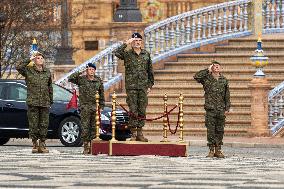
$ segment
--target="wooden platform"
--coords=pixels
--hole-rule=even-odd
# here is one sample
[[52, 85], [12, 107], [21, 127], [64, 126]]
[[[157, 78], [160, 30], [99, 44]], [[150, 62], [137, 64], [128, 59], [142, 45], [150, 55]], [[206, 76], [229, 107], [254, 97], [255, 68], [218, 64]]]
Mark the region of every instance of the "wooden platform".
[[153, 142], [119, 141], [97, 141], [93, 140], [92, 143], [91, 149], [92, 151], [92, 155], [105, 154], [107, 154], [111, 156], [128, 156], [151, 155], [166, 156], [181, 157], [188, 157], [189, 142], [180, 143], [178, 142]]

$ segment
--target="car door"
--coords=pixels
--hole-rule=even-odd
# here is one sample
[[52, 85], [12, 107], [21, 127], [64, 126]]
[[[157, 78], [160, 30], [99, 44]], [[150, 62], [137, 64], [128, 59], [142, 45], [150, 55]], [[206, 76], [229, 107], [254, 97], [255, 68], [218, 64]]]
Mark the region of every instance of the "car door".
[[24, 130], [28, 131], [27, 122], [27, 108], [26, 104], [27, 90], [25, 85], [20, 83], [14, 82], [10, 82], [12, 83], [8, 83], [7, 94], [7, 96], [3, 104], [3, 108], [2, 108], [5, 119], [4, 123], [8, 126], [19, 130]]
[[1, 130], [4, 129], [6, 129], [7, 124], [6, 126], [5, 121], [5, 116], [3, 111], [3, 107], [6, 102], [5, 99], [6, 101], [6, 95], [8, 84], [4, 82], [0, 82], [0, 126]]

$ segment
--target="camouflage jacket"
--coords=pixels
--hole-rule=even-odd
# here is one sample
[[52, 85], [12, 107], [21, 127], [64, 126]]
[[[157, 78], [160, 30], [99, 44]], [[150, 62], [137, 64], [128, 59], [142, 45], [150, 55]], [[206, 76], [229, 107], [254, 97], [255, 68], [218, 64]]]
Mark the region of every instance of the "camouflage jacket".
[[99, 96], [100, 96], [99, 102], [100, 108], [103, 108], [105, 104], [104, 92], [104, 88], [102, 80], [97, 76], [96, 75], [94, 80], [89, 80], [86, 75], [82, 75], [81, 77], [82, 72], [77, 72], [72, 74], [71, 74], [68, 79], [68, 81], [78, 85], [79, 89], [79, 95], [80, 107], [87, 107], [94, 110], [96, 109], [96, 98], [95, 96], [97, 91], [99, 92]]
[[118, 48], [115, 52], [115, 55], [120, 59], [124, 60], [125, 72], [125, 88], [128, 89], [144, 89], [151, 88], [154, 84], [154, 78], [152, 65], [152, 61], [150, 55], [146, 50], [142, 49], [140, 54], [139, 55], [132, 49], [127, 51], [125, 50], [127, 46], [128, 45], [124, 44]]
[[35, 66], [36, 65], [30, 66], [26, 66], [29, 64], [30, 60], [29, 60], [16, 66], [17, 71], [23, 76], [25, 77], [25, 79], [27, 87], [27, 105], [45, 107], [50, 107], [50, 106], [53, 102], [53, 93], [52, 80], [50, 71], [46, 68], [44, 66], [43, 71], [38, 71]]
[[202, 84], [205, 92], [205, 110], [209, 110], [228, 111], [230, 108], [230, 97], [229, 84], [227, 79], [222, 75], [217, 79], [216, 79], [210, 74], [208, 69], [206, 69], [198, 72], [194, 75], [194, 79], [198, 82]]

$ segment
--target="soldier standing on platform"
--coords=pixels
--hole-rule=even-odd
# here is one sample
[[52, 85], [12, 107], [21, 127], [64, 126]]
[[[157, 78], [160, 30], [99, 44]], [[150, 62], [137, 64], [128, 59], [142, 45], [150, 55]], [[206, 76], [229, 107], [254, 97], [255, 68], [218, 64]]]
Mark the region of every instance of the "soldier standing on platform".
[[82, 72], [76, 72], [69, 76], [68, 81], [78, 85], [79, 89], [79, 94], [80, 110], [82, 129], [82, 134], [81, 134], [83, 141], [84, 147], [83, 154], [89, 154], [91, 153], [90, 149], [90, 145], [91, 141], [94, 137], [95, 131], [95, 126], [96, 104], [96, 93], [98, 90], [100, 98], [99, 101], [100, 109], [103, 109], [105, 104], [104, 93], [104, 88], [102, 80], [97, 76], [95, 75], [96, 67], [93, 63], [89, 63], [86, 67], [86, 75], [82, 75]]
[[[17, 65], [16, 69], [17, 69], [20, 74], [25, 77], [27, 88], [27, 98], [26, 102], [28, 107], [27, 112], [28, 121], [29, 125], [29, 135], [32, 140], [33, 146], [32, 153], [48, 153], [49, 151], [46, 147], [45, 142], [49, 124], [49, 109], [53, 101], [53, 95], [52, 80], [50, 71], [45, 67], [44, 63], [45, 63], [43, 54], [39, 52], [34, 52], [32, 56], [29, 60], [24, 63]], [[28, 66], [30, 60], [34, 62], [33, 66]]]
[[[115, 55], [120, 59], [124, 60], [125, 72], [125, 84], [127, 97], [126, 101], [128, 105], [130, 112], [135, 116], [130, 116], [129, 125], [132, 134], [131, 141], [139, 141], [148, 142], [148, 139], [143, 136], [142, 129], [146, 121], [137, 119], [137, 117], [146, 117], [146, 108], [148, 103], [148, 99], [147, 95], [150, 91], [154, 83], [154, 78], [152, 65], [152, 61], [149, 52], [142, 48], [142, 36], [138, 33], [133, 33], [132, 38], [128, 40], [121, 46], [115, 51]], [[126, 50], [127, 45], [131, 44], [131, 50]]]
[[205, 125], [207, 129], [207, 138], [209, 149], [209, 153], [206, 157], [212, 157], [225, 158], [221, 150], [222, 141], [223, 139], [226, 114], [229, 112], [230, 106], [230, 99], [229, 84], [227, 79], [220, 73], [221, 67], [220, 63], [216, 61], [212, 61], [212, 65], [208, 69], [202, 70], [196, 73], [194, 77], [195, 80], [203, 85], [204, 90], [205, 94], [205, 103], [204, 107], [206, 111], [205, 120]]

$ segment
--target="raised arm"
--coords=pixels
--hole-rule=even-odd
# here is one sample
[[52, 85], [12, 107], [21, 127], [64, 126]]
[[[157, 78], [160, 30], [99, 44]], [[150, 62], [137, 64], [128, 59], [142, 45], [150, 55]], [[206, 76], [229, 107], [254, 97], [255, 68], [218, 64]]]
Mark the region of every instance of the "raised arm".
[[26, 60], [22, 63], [21, 63], [16, 66], [16, 70], [23, 76], [26, 77], [27, 73], [26, 75], [27, 71], [27, 66], [30, 62], [30, 60], [28, 59]]
[[79, 81], [79, 78], [81, 74], [81, 72], [77, 71], [79, 72], [76, 72], [72, 74], [68, 77], [68, 81], [77, 85], [78, 85]]
[[118, 49], [114, 51], [115, 56], [122, 60], [126, 59], [125, 58], [125, 52], [126, 54], [125, 50], [127, 46], [127, 45], [128, 44], [124, 43], [119, 47], [118, 48]]
[[205, 80], [209, 74], [209, 70], [207, 69], [203, 69], [205, 70], [201, 70], [194, 75], [194, 79], [199, 83], [204, 84]]

